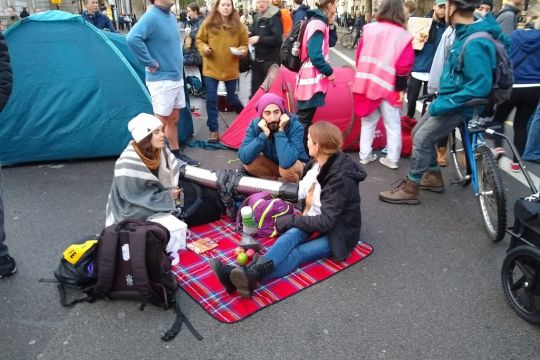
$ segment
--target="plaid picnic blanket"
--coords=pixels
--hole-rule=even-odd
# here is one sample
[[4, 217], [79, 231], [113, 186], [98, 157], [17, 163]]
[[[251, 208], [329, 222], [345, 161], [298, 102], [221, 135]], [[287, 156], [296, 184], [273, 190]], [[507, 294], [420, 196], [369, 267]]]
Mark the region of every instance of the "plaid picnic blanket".
[[[219, 321], [226, 323], [232, 323], [242, 320], [265, 307], [288, 297], [310, 286], [331, 276], [370, 255], [373, 249], [366, 242], [360, 242], [346, 261], [341, 262], [325, 259], [305, 264], [300, 268], [286, 277], [269, 281], [259, 285], [251, 299], [245, 299], [236, 293], [228, 294], [218, 280], [208, 263], [210, 258], [219, 258], [225, 263], [236, 265], [234, 250], [239, 244], [242, 234], [234, 230], [234, 224], [222, 219], [209, 224], [191, 228], [191, 234], [188, 242], [207, 237], [220, 243], [218, 247], [200, 255], [188, 250], [180, 250], [180, 263], [172, 268], [177, 278], [179, 285], [212, 316]], [[274, 243], [275, 238], [258, 240], [264, 248], [263, 252]]]

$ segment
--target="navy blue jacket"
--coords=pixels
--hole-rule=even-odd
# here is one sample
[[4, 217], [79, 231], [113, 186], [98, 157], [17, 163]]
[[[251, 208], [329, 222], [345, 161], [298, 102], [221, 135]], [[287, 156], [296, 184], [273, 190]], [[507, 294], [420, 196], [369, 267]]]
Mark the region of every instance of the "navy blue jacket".
[[90, 14], [85, 10], [81, 15], [84, 19], [99, 29], [104, 30], [102, 29], [107, 29], [111, 32], [115, 33], [116, 31], [108, 17], [98, 12], [97, 12], [92, 15]]
[[430, 72], [434, 56], [443, 34], [447, 27], [447, 24], [443, 21], [439, 22], [433, 21], [429, 31], [429, 35], [428, 40], [424, 45], [423, 49], [419, 51], [415, 51], [415, 59], [412, 71], [415, 72]]
[[517, 30], [512, 32], [511, 37], [511, 46], [510, 55], [514, 68], [514, 84], [536, 84], [540, 83], [540, 30], [530, 30]]
[[308, 9], [310, 8], [303, 4], [293, 11], [293, 25], [302, 20], [306, 18], [306, 13]]

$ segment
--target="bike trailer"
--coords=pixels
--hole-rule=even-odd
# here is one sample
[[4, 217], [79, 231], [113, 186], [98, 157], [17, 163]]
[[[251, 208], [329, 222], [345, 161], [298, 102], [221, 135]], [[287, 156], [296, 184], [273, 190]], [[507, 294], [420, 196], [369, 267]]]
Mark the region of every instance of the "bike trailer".
[[540, 192], [522, 199], [517, 200], [515, 204], [514, 211], [515, 220], [513, 232], [520, 235], [522, 238], [536, 246], [540, 247]]

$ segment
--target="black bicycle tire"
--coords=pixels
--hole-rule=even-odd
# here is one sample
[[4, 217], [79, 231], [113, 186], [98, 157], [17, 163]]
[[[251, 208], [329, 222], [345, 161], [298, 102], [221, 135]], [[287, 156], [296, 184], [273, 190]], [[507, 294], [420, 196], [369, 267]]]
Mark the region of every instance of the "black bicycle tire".
[[[464, 187], [470, 184], [471, 180], [471, 174], [469, 162], [465, 152], [465, 149], [462, 141], [461, 151], [460, 149], [456, 149], [455, 132], [460, 130], [457, 127], [450, 135], [448, 138], [448, 145], [450, 152], [454, 173], [456, 174], [458, 183]], [[465, 169], [461, 164], [460, 157], [460, 153], [464, 153]]]
[[[525, 245], [521, 245], [509, 251], [504, 260], [501, 269], [501, 280], [506, 302], [519, 317], [533, 324], [540, 325], [540, 310], [534, 311], [530, 311], [525, 308], [525, 304], [520, 304], [520, 299], [517, 293], [515, 286], [519, 281], [515, 282], [513, 276], [512, 276], [515, 266], [519, 266], [514, 261], [527, 256], [532, 256], [537, 262], [536, 269], [539, 268], [538, 263], [540, 263], [540, 250], [531, 246]], [[523, 292], [527, 291], [523, 285]], [[535, 278], [539, 278], [538, 273]]]
[[[506, 223], [506, 197], [501, 175], [496, 161], [490, 148], [485, 145], [480, 145], [476, 150], [475, 156], [477, 163], [478, 185], [478, 200], [482, 216], [484, 227], [490, 239], [494, 242], [499, 242], [505, 237]], [[483, 195], [485, 189], [482, 189], [486, 183], [484, 180], [485, 175], [487, 180], [493, 188], [487, 191], [493, 191], [493, 195], [495, 202], [495, 206], [490, 210]], [[496, 212], [493, 217], [489, 214], [493, 209]], [[493, 223], [492, 218], [497, 222]], [[484, 162], [487, 167], [483, 166]]]
[[[344, 47], [350, 47], [353, 43], [354, 40], [353, 35], [352, 33], [346, 33], [341, 36], [340, 42], [343, 48]], [[345, 39], [349, 39], [348, 40], [346, 43]], [[348, 45], [345, 45], [346, 44]]]

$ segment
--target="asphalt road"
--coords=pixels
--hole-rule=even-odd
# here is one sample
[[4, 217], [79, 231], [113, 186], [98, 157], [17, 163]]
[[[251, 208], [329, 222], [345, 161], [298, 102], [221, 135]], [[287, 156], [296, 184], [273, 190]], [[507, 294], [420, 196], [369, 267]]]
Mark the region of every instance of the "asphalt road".
[[[135, 302], [119, 301], [100, 301], [93, 304], [80, 304], [71, 309], [61, 308], [55, 284], [37, 283], [39, 278], [51, 278], [64, 248], [74, 239], [82, 235], [99, 232], [103, 226], [105, 205], [112, 178], [114, 158], [48, 164], [33, 164], [4, 168], [2, 177], [5, 196], [7, 241], [18, 266], [17, 275], [0, 281], [0, 359], [263, 359], [540, 359], [540, 329], [523, 321], [506, 305], [500, 282], [500, 269], [508, 244], [508, 238], [498, 244], [491, 243], [485, 236], [477, 203], [470, 188], [449, 185], [444, 194], [422, 193], [420, 206], [389, 205], [379, 201], [377, 195], [406, 173], [408, 160], [402, 160], [400, 170], [393, 171], [375, 163], [365, 166], [369, 177], [361, 184], [363, 225], [362, 237], [376, 249], [370, 257], [325, 281], [265, 309], [237, 324], [221, 324], [205, 313], [195, 301], [182, 292], [182, 308], [205, 338], [198, 343], [185, 328], [173, 342], [164, 343], [158, 338], [173, 322], [173, 313], [148, 306], [142, 313]], [[235, 152], [186, 149], [187, 154], [201, 160], [204, 168], [235, 168], [239, 165]], [[513, 202], [530, 191], [506, 172], [502, 177], [507, 190], [509, 219], [513, 219]], [[205, 118], [194, 119], [197, 140], [207, 138]], [[247, 94], [247, 81], [242, 79], [242, 98]], [[342, 65], [344, 61], [332, 54], [333, 64]], [[443, 171], [447, 180], [453, 177], [451, 168]], [[352, 50], [340, 50], [352, 58]], [[538, 168], [531, 166], [534, 173], [540, 175]], [[196, 99], [203, 113], [205, 107]]]

